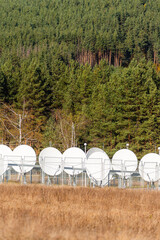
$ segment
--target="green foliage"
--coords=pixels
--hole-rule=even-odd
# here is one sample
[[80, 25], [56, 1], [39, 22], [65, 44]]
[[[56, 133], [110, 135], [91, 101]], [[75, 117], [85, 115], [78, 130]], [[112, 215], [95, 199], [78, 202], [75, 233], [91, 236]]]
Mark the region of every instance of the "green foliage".
[[[60, 59], [68, 62], [72, 59], [82, 61], [88, 61], [85, 56], [87, 51], [94, 55], [91, 61], [95, 63], [106, 56], [109, 62], [115, 65], [128, 64], [133, 57], [139, 57], [144, 56], [148, 59], [158, 61], [159, 57], [160, 42], [159, 38], [160, 32], [159, 26], [160, 16], [160, 7], [159, 0], [152, 1], [148, 0], [143, 1], [139, 0], [135, 1], [129, 0], [127, 2], [123, 0], [114, 1], [104, 0], [86, 0], [72, 1], [64, 0], [50, 1], [46, 0], [26, 1], [22, 0], [4, 1], [0, 0], [1, 7], [0, 12], [1, 19], [0, 24], [1, 33], [0, 42], [0, 52], [3, 59], [11, 52], [15, 52], [22, 57], [27, 57], [31, 54], [36, 54], [43, 51], [56, 54]], [[112, 58], [108, 59], [111, 52]], [[104, 56], [100, 57], [101, 53]]]
[[0, 100], [1, 102], [5, 100], [6, 100], [7, 92], [6, 80], [4, 75], [1, 69], [0, 71]]
[[[158, 123], [160, 119], [159, 116], [159, 90], [156, 84], [158, 81], [158, 77], [155, 73], [155, 70], [152, 63], [143, 60], [139, 63], [136, 61], [132, 61], [129, 67], [125, 68], [120, 71], [116, 71], [111, 77], [110, 82], [110, 89], [109, 89], [111, 98], [114, 115], [114, 120], [116, 124], [116, 128], [114, 130], [114, 137], [116, 138], [116, 142], [120, 144], [120, 143], [127, 142], [132, 143], [133, 147], [136, 146], [138, 153], [147, 150], [153, 151], [155, 143], [159, 141], [159, 128]], [[114, 95], [111, 94], [114, 90]]]
[[[1, 19], [0, 24], [1, 31], [0, 44], [0, 101], [12, 105], [21, 113], [25, 107], [26, 112], [30, 112], [30, 131], [38, 129], [39, 146], [47, 146], [51, 140], [53, 145], [63, 150], [68, 146], [76, 145], [81, 147], [86, 141], [89, 147], [95, 146], [103, 148], [111, 155], [118, 149], [124, 147], [128, 141], [131, 147], [140, 157], [147, 151], [155, 151], [155, 146], [159, 144], [160, 118], [160, 77], [155, 68], [158, 64], [160, 55], [160, 31], [159, 27], [160, 13], [160, 7], [159, 0], [152, 1], [148, 0], [127, 1], [121, 0], [114, 1], [104, 0], [70, 0], [62, 0], [52, 1], [46, 0], [26, 1], [22, 0], [4, 1], [0, 0], [1, 7], [0, 12]], [[75, 137], [73, 142], [73, 125]], [[0, 130], [5, 131], [1, 126]]]

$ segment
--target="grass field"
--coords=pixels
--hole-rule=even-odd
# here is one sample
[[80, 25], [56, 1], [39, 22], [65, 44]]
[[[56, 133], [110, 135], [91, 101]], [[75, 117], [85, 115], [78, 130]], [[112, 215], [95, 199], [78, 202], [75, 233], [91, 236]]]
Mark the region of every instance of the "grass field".
[[63, 187], [58, 187], [35, 185], [22, 186], [14, 184], [5, 184], [0, 186], [0, 239], [26, 239], [39, 239], [44, 240], [57, 239], [85, 239], [90, 240], [94, 239], [125, 240], [127, 239], [132, 240], [151, 239], [153, 240], [160, 239], [160, 192], [156, 191], [140, 190], [128, 190], [113, 188], [107, 188], [101, 189], [97, 188]]

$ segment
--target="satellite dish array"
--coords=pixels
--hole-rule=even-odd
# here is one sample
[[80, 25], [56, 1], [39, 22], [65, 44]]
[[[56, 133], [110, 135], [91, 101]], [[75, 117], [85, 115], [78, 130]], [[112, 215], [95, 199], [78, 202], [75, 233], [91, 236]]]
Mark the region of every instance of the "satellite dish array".
[[[76, 147], [68, 148], [63, 154], [55, 148], [51, 147], [47, 147], [40, 152], [39, 158], [39, 162], [40, 166], [44, 173], [50, 176], [55, 176], [60, 174], [64, 171], [69, 175], [74, 176], [86, 171], [88, 176], [95, 184], [105, 186], [108, 182], [108, 175], [111, 170], [123, 178], [129, 178], [131, 174], [135, 172], [137, 168], [138, 162], [136, 155], [129, 149], [122, 149], [118, 151], [114, 154], [111, 162], [108, 156], [102, 149], [96, 148], [91, 148], [85, 155], [84, 151]], [[32, 170], [36, 163], [36, 154], [32, 147], [25, 145], [21, 145], [17, 147], [12, 151], [8, 146], [4, 145], [0, 145], [0, 176], [4, 174], [8, 167], [8, 163], [16, 172], [23, 174], [28, 172]], [[149, 153], [144, 156], [141, 160], [139, 164], [139, 171], [140, 175], [145, 181], [150, 182], [157, 182], [160, 178], [160, 155], [153, 153]]]

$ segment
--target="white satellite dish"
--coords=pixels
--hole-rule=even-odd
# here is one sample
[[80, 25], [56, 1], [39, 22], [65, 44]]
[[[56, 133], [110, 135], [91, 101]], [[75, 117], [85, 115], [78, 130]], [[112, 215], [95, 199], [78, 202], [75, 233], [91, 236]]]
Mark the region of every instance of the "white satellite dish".
[[139, 164], [139, 172], [141, 176], [145, 181], [150, 182], [155, 182], [159, 180], [160, 176], [160, 155], [159, 155], [155, 153], [148, 153], [150, 154], [146, 154], [141, 160]]
[[86, 157], [87, 156], [88, 159], [92, 153], [93, 154], [95, 152], [104, 152], [102, 149], [95, 147], [91, 148], [87, 151]]
[[13, 165], [14, 164], [16, 165], [12, 166], [15, 171], [19, 173], [25, 173], [31, 171], [34, 166], [36, 162], [36, 154], [32, 147], [31, 147], [27, 145], [20, 145], [13, 150], [13, 154], [10, 159]]
[[[129, 177], [137, 168], [138, 161], [136, 156], [131, 150], [127, 149], [120, 149], [122, 150], [118, 150], [114, 155], [112, 159], [112, 164], [113, 170], [117, 170], [121, 172], [117, 172], [118, 175], [126, 177]], [[130, 171], [130, 173], [126, 173], [125, 171]]]
[[1, 144], [0, 147], [0, 175], [3, 175], [7, 169], [8, 165], [8, 158], [11, 154], [12, 156], [12, 151], [8, 146]]
[[68, 149], [63, 153], [64, 166], [64, 170], [67, 174], [72, 175], [76, 175], [80, 174], [83, 170], [82, 169], [84, 166], [84, 162], [86, 157], [86, 153], [85, 155], [84, 151], [77, 147], [72, 147]]
[[60, 151], [55, 148], [51, 147], [49, 147], [44, 149], [40, 152], [39, 159], [39, 163], [43, 171], [48, 175], [54, 176], [55, 175], [59, 175], [62, 171], [62, 155]]
[[96, 180], [95, 183], [96, 181], [98, 185], [105, 185], [108, 181], [108, 174], [111, 168], [111, 165], [110, 160], [107, 154], [102, 150], [98, 148], [91, 148], [87, 153], [87, 159], [85, 163], [86, 170], [89, 177], [89, 178], [93, 180], [93, 181]]

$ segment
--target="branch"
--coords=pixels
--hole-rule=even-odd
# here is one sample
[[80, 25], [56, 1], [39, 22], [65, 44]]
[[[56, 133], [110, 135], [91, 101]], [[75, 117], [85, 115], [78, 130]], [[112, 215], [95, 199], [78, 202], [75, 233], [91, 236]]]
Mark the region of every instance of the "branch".
[[18, 116], [18, 115], [12, 108], [7, 106], [6, 104], [2, 103], [3, 105], [16, 115]]
[[[17, 128], [18, 125], [18, 123], [16, 123], [8, 118], [6, 115], [3, 115], [3, 117], [5, 117], [12, 125], [14, 127], [18, 129], [19, 130], [18, 126]], [[16, 125], [17, 125], [17, 126], [16, 127]]]
[[9, 131], [2, 119], [0, 119], [0, 120], [3, 124], [7, 132], [15, 139], [16, 139], [13, 134]]
[[23, 138], [24, 138], [29, 134], [36, 131], [40, 126], [37, 126], [36, 129], [33, 130], [24, 135]]

